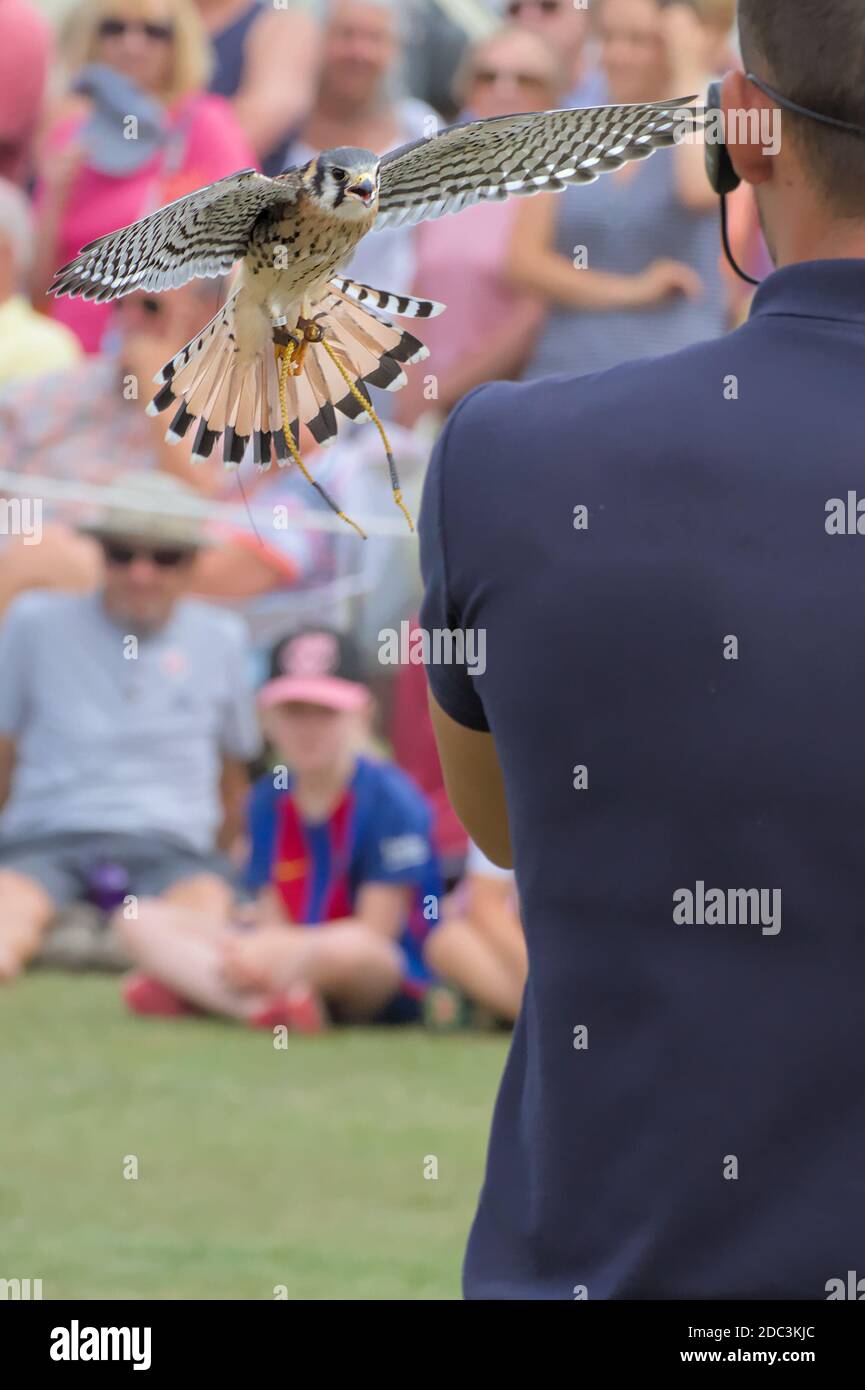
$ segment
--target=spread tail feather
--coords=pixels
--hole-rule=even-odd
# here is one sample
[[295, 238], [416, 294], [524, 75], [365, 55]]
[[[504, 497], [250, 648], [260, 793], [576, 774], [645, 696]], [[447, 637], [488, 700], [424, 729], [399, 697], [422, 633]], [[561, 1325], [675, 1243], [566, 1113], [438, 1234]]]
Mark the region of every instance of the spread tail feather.
[[[284, 437], [277, 364], [270, 341], [250, 362], [239, 360], [235, 338], [235, 293], [204, 328], [169, 361], [155, 379], [160, 388], [147, 409], [149, 414], [172, 411], [166, 439], [176, 443], [197, 423], [192, 446], [193, 462], [209, 459], [219, 437], [223, 437], [223, 459], [227, 466], [240, 464], [251, 439], [255, 464], [269, 469], [272, 448], [280, 465], [290, 462], [291, 455]], [[288, 375], [285, 386], [287, 413], [295, 446], [299, 445], [301, 425], [306, 425], [319, 445], [331, 443], [338, 433], [338, 413], [351, 420], [370, 418], [363, 404], [372, 404], [368, 387], [397, 391], [407, 380], [403, 368], [429, 356], [422, 342], [367, 307], [388, 308], [400, 313], [416, 312], [399, 306], [430, 303], [375, 291], [340, 278], [331, 282], [328, 293], [312, 307], [312, 319], [321, 326], [336, 362], [321, 343], [308, 342], [302, 371], [298, 376]]]
[[378, 289], [354, 280], [344, 278], [330, 282], [341, 293], [363, 305], [384, 312], [406, 317], [434, 317], [443, 312], [445, 305], [435, 301], [423, 300], [410, 296], [404, 296]]

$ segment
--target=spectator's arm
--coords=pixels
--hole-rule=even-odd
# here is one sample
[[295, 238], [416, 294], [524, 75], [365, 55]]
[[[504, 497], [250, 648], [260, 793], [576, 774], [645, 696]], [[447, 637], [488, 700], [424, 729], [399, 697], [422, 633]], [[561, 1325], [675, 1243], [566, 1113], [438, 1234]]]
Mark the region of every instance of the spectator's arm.
[[542, 194], [521, 199], [514, 218], [514, 225], [505, 265], [506, 277], [517, 287], [537, 293], [550, 303], [571, 309], [608, 310], [632, 307], [635, 301], [635, 276], [614, 274], [593, 270], [589, 267], [577, 269], [574, 263], [555, 249], [555, 231], [559, 195]]
[[319, 54], [319, 28], [315, 18], [304, 10], [281, 10], [264, 11], [253, 26], [247, 38], [241, 86], [232, 101], [233, 112], [258, 157], [263, 157], [298, 122], [311, 106], [317, 78]]
[[[316, 931], [329, 931], [331, 927], [364, 926], [393, 942], [399, 937], [412, 903], [412, 888], [409, 884], [393, 883], [366, 883], [357, 893], [355, 908], [349, 917], [338, 917], [332, 922], [316, 923]], [[265, 931], [276, 930], [278, 935], [268, 943], [280, 952], [280, 929], [285, 926], [285, 914], [280, 911], [274, 889], [263, 891], [256, 903], [256, 923]], [[302, 922], [292, 926], [303, 926]]]
[[[555, 249], [555, 200], [558, 195], [536, 195], [521, 200], [516, 216], [506, 263], [506, 274], [514, 285], [541, 294], [549, 303], [574, 310], [603, 311], [646, 308], [675, 295], [699, 296], [701, 280], [693, 267], [673, 260], [657, 260], [636, 274], [618, 274], [594, 270], [587, 264], [575, 263]], [[574, 252], [585, 250], [590, 263], [591, 247], [574, 248]]]
[[[14, 598], [28, 590], [42, 588], [86, 592], [97, 587], [102, 572], [99, 548], [93, 540], [77, 533], [63, 523], [45, 523], [39, 545], [30, 545], [18, 538], [10, 540], [0, 560], [0, 619]], [[6, 674], [0, 670], [0, 684]], [[0, 413], [0, 432], [2, 432], [2, 413]], [[0, 450], [0, 468], [4, 467]]]
[[378, 934], [392, 940], [398, 939], [410, 908], [413, 891], [411, 885], [378, 883], [367, 883], [362, 886], [358, 893], [352, 920], [360, 922]]
[[469, 728], [451, 718], [441, 707], [430, 692], [430, 712], [447, 792], [460, 820], [471, 837], [494, 864], [506, 868], [512, 867], [513, 862], [502, 772], [492, 735]]
[[223, 757], [220, 791], [223, 810], [223, 820], [217, 839], [218, 846], [221, 850], [229, 852], [245, 834], [245, 811], [249, 790], [249, 779], [245, 764], [235, 758]]
[[287, 564], [281, 564], [266, 550], [255, 547], [240, 540], [231, 540], [224, 544], [202, 551], [196, 559], [191, 581], [191, 590], [198, 596], [216, 601], [241, 601], [256, 598], [280, 589], [296, 581], [297, 575]]
[[14, 770], [16, 755], [16, 742], [10, 735], [0, 734], [0, 811], [7, 801], [11, 790], [12, 775]]

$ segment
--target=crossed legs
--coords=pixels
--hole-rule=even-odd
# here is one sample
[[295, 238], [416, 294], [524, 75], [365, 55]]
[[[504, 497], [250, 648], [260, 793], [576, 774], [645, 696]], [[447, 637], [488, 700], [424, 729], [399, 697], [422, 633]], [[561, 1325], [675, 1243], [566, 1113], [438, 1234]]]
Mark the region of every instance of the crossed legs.
[[240, 989], [227, 981], [223, 966], [226, 948], [239, 939], [239, 928], [207, 915], [165, 902], [150, 900], [141, 903], [137, 919], [117, 924], [127, 951], [138, 967], [182, 997], [209, 1012], [241, 1020], [253, 1019], [278, 995], [299, 987], [309, 988], [337, 1007], [342, 1018], [359, 1021], [374, 1017], [399, 989], [403, 965], [397, 946], [359, 923], [346, 923], [314, 929], [279, 927], [279, 958], [272, 968], [268, 991]]

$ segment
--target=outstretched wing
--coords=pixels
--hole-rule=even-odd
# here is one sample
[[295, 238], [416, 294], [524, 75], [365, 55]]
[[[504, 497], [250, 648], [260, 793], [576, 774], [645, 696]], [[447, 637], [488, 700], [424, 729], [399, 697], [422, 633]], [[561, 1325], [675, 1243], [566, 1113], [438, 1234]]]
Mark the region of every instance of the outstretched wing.
[[691, 106], [694, 96], [660, 103], [581, 108], [509, 115], [448, 127], [435, 135], [396, 149], [383, 157], [380, 168], [379, 208], [375, 229], [409, 224], [455, 212], [478, 202], [546, 191], [562, 191], [568, 184], [594, 181], [597, 176], [677, 142], [683, 135], [699, 128], [701, 108]]
[[299, 180], [290, 173], [271, 180], [251, 169], [235, 173], [180, 198], [136, 222], [90, 243], [69, 263], [58, 271], [48, 292], [100, 302], [115, 299], [139, 289], [159, 291], [180, 287], [195, 277], [221, 277], [247, 251], [250, 233], [257, 216], [269, 205], [295, 200]]

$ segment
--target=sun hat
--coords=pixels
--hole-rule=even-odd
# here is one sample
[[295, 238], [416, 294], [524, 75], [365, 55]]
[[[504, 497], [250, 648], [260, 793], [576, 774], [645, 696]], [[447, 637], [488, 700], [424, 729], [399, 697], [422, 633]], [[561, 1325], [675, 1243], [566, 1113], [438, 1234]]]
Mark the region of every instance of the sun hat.
[[174, 513], [172, 508], [180, 501], [198, 499], [198, 494], [180, 480], [160, 472], [129, 472], [117, 476], [110, 485], [110, 491], [117, 493], [117, 501], [108, 503], [94, 521], [79, 528], [82, 532], [99, 540], [135, 541], [152, 546], [196, 551], [209, 543], [204, 523], [199, 517]]

